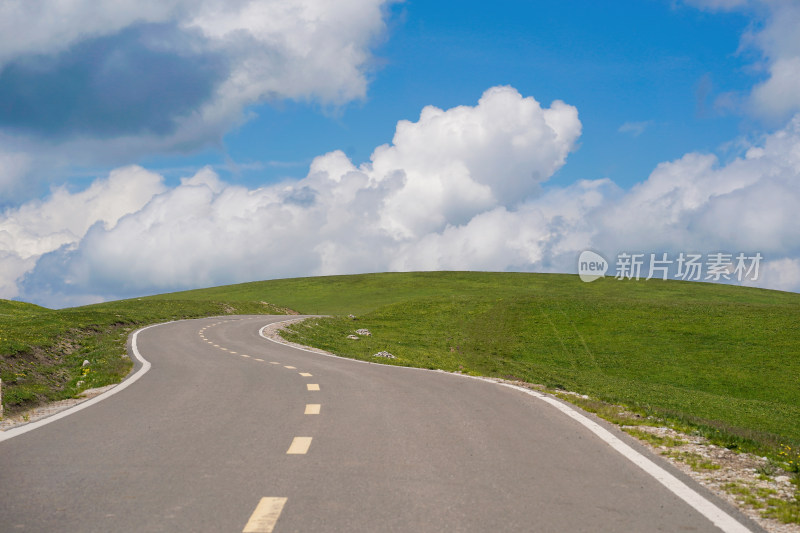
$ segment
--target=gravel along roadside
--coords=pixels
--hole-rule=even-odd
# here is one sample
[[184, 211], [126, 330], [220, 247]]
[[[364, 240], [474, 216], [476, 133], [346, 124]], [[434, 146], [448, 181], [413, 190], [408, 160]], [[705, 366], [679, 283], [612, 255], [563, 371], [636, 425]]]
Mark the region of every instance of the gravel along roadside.
[[84, 390], [77, 398], [72, 398], [49, 403], [17, 414], [13, 416], [5, 417], [0, 421], [0, 431], [4, 431], [45, 418], [84, 402], [99, 395], [116, 386], [116, 383], [108, 386]]

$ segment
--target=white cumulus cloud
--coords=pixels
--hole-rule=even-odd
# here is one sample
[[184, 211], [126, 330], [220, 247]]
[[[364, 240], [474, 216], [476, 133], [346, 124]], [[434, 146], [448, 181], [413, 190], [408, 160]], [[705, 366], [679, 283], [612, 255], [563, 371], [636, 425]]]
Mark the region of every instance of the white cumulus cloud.
[[608, 246], [614, 243], [632, 250], [646, 250], [655, 248], [697, 250], [729, 249], [739, 251], [759, 250], [775, 254], [790, 250], [800, 253], [800, 228], [793, 220], [793, 211], [800, 203], [800, 117], [796, 117], [785, 128], [766, 137], [763, 143], [748, 150], [746, 155], [722, 166], [714, 155], [691, 153], [675, 161], [660, 164], [647, 180], [637, 185], [619, 201], [607, 207], [602, 214], [602, 231], [596, 238], [599, 245]]
[[[356, 166], [339, 150], [315, 158], [305, 179], [251, 189], [224, 183], [208, 168], [182, 180], [180, 185], [165, 190], [159, 177], [137, 168], [121, 169], [132, 189], [125, 193], [110, 176], [80, 193], [56, 191], [50, 201], [28, 204], [0, 219], [7, 240], [0, 240], [0, 260], [8, 267], [0, 289], [46, 305], [59, 306], [109, 298], [268, 278], [391, 270], [461, 269], [574, 272], [578, 255], [585, 249], [596, 249], [612, 261], [619, 251], [644, 253], [719, 252], [764, 255], [759, 286], [799, 291], [800, 230], [794, 217], [800, 202], [800, 116], [751, 147], [740, 157], [723, 165], [714, 155], [694, 153], [658, 165], [647, 179], [626, 192], [607, 179], [585, 180], [563, 188], [541, 186], [564, 162], [581, 132], [575, 108], [557, 101], [548, 108], [508, 87], [496, 87], [486, 91], [477, 104], [449, 109], [425, 108], [416, 122], [400, 121], [392, 143], [376, 148], [368, 163]], [[74, 222], [65, 222], [71, 213], [81, 213]]]
[[[800, 25], [800, 3], [790, 0], [684, 0], [687, 4], [704, 9], [729, 11], [744, 10], [755, 15], [756, 25], [742, 37], [742, 48], [751, 48], [757, 50], [762, 56], [761, 61], [753, 66], [755, 71], [762, 73], [765, 79], [759, 82], [752, 88], [745, 104], [753, 115], [774, 123], [780, 123], [800, 111], [800, 34], [797, 30]], [[725, 94], [716, 102], [720, 108], [737, 107], [739, 98], [735, 95]]]
[[466, 222], [476, 214], [498, 205], [512, 205], [529, 196], [564, 163], [581, 131], [576, 109], [557, 100], [549, 109], [543, 109], [532, 97], [524, 98], [511, 87], [495, 87], [485, 92], [476, 107], [461, 106], [446, 111], [430, 106], [423, 109], [418, 122], [402, 121], [398, 123], [392, 145], [380, 146], [373, 155], [370, 173], [374, 179], [383, 180], [390, 176], [405, 180], [403, 187], [386, 198], [382, 219], [383, 227], [400, 237], [413, 237], [443, 228], [445, 224]]
[[764, 267], [763, 275], [757, 280], [748, 284], [771, 289], [792, 291], [797, 292], [800, 288], [800, 258], [784, 258], [771, 261]]
[[[536, 194], [541, 183], [563, 165], [581, 130], [576, 109], [557, 100], [548, 108], [508, 87], [495, 87], [485, 92], [476, 106], [462, 106], [447, 110], [426, 106], [417, 122], [401, 121], [391, 144], [377, 147], [368, 163], [357, 167], [340, 151], [329, 153], [314, 159], [306, 179], [252, 190], [223, 183], [207, 168], [176, 187], [153, 196], [135, 212], [119, 219], [113, 226], [96, 224], [81, 236], [75, 248], [62, 248], [40, 261], [25, 281], [26, 295], [41, 291], [129, 293], [206, 285], [270, 277], [389, 269], [399, 249], [424, 237], [468, 222], [496, 208], [513, 209], [525, 198]], [[50, 250], [65, 242], [74, 243], [79, 229], [65, 235], [51, 235]], [[41, 206], [31, 204], [21, 209], [47, 216]], [[68, 211], [71, 199], [62, 198], [58, 205]], [[53, 288], [51, 279], [62, 280], [62, 287]], [[129, 175], [132, 184], [140, 179]]]
[[3, 274], [0, 278], [0, 297], [8, 298], [18, 296], [17, 283], [21, 276], [34, 267], [40, 256], [60, 248], [77, 246], [92, 226], [96, 225], [107, 230], [113, 229], [121, 217], [139, 210], [156, 195], [164, 191], [161, 177], [138, 167], [127, 167], [113, 171], [108, 178], [96, 181], [84, 191], [72, 193], [63, 187], [53, 190], [49, 197], [42, 201], [37, 200], [12, 209], [8, 209], [0, 215], [0, 262]]
[[163, 22], [179, 15], [182, 6], [191, 5], [184, 0], [116, 0], [112, 2], [97, 2], [90, 0], [4, 0], [0, 5], [0, 68], [5, 63], [20, 56], [35, 54], [50, 54], [62, 51], [80, 40], [114, 33], [131, 24], [146, 22]]
[[[0, 108], [0, 135], [8, 149], [45, 161], [52, 167], [127, 161], [147, 153], [184, 152], [219, 143], [224, 133], [251, 117], [255, 106], [284, 100], [307, 101], [331, 107], [364, 98], [373, 64], [372, 49], [385, 35], [387, 6], [393, 0], [232, 0], [154, 0], [102, 2], [83, 0], [9, 0], [0, 3], [0, 98], [9, 104], [5, 113]], [[0, 187], [11, 188], [12, 177], [0, 175]]]

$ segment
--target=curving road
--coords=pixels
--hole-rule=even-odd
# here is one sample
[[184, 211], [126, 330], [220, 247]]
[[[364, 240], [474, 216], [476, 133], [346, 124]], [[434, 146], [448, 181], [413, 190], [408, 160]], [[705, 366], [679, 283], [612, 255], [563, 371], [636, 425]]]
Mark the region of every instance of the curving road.
[[577, 414], [557, 401], [484, 381], [442, 373], [362, 363], [314, 354], [273, 343], [259, 336], [261, 326], [287, 318], [258, 316], [181, 321], [140, 330], [136, 341], [138, 352], [153, 365], [137, 382], [102, 401], [39, 428], [0, 442], [0, 531], [79, 532], [280, 532], [639, 531], [760, 531], [756, 526], [613, 428]]

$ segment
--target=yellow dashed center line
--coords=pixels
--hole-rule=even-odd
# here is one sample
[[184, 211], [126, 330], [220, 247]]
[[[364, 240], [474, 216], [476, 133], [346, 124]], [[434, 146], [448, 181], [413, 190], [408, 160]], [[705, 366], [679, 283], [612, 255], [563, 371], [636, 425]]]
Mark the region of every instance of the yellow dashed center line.
[[[288, 499], [284, 497], [263, 497], [260, 501], [241, 533], [272, 533]], [[290, 455], [302, 455], [307, 454], [312, 441], [312, 437], [295, 437], [286, 453]], [[319, 415], [321, 411], [321, 404], [306, 404], [304, 415]], [[219, 349], [233, 354], [237, 353], [212, 342], [204, 336], [205, 327], [199, 331], [199, 336], [206, 342]], [[320, 391], [320, 384], [306, 384], [307, 391]], [[312, 377], [312, 373], [298, 372], [301, 377]], [[297, 370], [295, 366], [284, 365], [284, 369]], [[251, 358], [248, 354], [237, 354], [244, 358]], [[253, 358], [257, 362], [266, 362], [260, 358]], [[276, 361], [269, 361], [274, 365], [281, 365]], [[220, 323], [216, 323], [206, 327], [216, 326]]]
[[276, 523], [280, 516], [283, 508], [287, 500], [285, 497], [281, 498], [273, 497], [274, 498], [263, 497], [260, 501], [241, 533], [272, 533]]
[[312, 437], [295, 437], [292, 442], [288, 451], [287, 450], [287, 454], [306, 454], [309, 448], [312, 441]]

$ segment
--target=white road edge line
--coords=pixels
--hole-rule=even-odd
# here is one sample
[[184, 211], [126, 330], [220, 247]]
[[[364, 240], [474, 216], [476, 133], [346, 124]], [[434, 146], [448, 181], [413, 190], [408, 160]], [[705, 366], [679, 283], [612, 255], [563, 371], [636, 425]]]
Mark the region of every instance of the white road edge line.
[[137, 341], [138, 334], [143, 331], [150, 328], [167, 324], [175, 321], [159, 324], [155, 324], [141, 328], [133, 333], [131, 337], [131, 350], [134, 357], [143, 364], [134, 374], [113, 388], [95, 397], [43, 419], [10, 429], [0, 433], [0, 442], [10, 439], [66, 417], [79, 411], [85, 409], [122, 391], [134, 383], [150, 370], [151, 366], [150, 362], [144, 359], [138, 350]]
[[571, 407], [549, 396], [532, 390], [510, 384], [484, 380], [499, 385], [515, 389], [535, 397], [551, 405], [588, 429], [615, 450], [655, 479], [677, 496], [707, 518], [716, 526], [726, 533], [747, 533], [751, 531], [727, 513], [673, 475], [636, 450], [594, 421], [588, 418]]
[[449, 374], [460, 377], [475, 379], [518, 390], [546, 402], [585, 427], [623, 456], [640, 468], [705, 517], [725, 533], [751, 533], [751, 530], [679, 479], [633, 448], [604, 428], [582, 414], [574, 408], [547, 395], [525, 388], [480, 377], [448, 372], [362, 361], [324, 353], [283, 343], [266, 336], [263, 331], [269, 326], [282, 323], [303, 320], [295, 318], [265, 325], [258, 331], [261, 337], [280, 345], [316, 354], [359, 363], [372, 364], [394, 368], [401, 368]]

